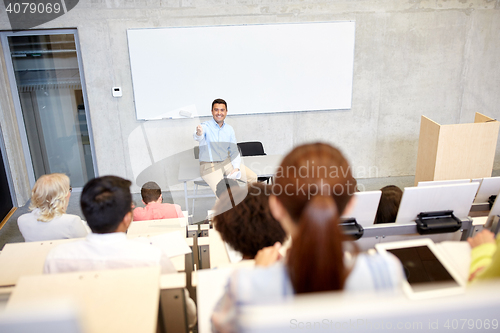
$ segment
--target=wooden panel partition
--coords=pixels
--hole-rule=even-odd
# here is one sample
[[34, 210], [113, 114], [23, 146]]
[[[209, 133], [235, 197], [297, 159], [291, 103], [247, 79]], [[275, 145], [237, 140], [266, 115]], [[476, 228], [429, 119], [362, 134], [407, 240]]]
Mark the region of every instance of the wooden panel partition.
[[425, 116], [421, 117], [421, 122], [415, 181], [415, 186], [421, 181], [464, 179], [491, 177], [500, 123], [494, 119], [476, 112], [475, 123], [465, 124], [440, 125]]

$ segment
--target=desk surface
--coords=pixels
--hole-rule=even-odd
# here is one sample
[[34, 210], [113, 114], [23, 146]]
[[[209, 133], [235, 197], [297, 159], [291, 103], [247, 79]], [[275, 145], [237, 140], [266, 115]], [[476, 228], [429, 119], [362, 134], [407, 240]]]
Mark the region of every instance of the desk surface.
[[15, 285], [20, 276], [29, 275], [42, 274], [46, 256], [51, 249], [60, 244], [83, 239], [84, 238], [78, 239], [70, 239], [47, 241], [40, 242], [14, 243], [6, 244], [0, 254], [0, 286], [4, 286]]
[[160, 272], [159, 267], [140, 268], [58, 274], [30, 276], [21, 277], [11, 296], [7, 305], [7, 311], [16, 310], [22, 310], [34, 303], [42, 302], [50, 306], [51, 302], [63, 298], [70, 298], [80, 307], [83, 321], [87, 332], [94, 333], [119, 333], [156, 332], [159, 298], [159, 286]]
[[129, 238], [134, 236], [141, 235], [151, 234], [152, 235], [170, 232], [179, 231], [183, 232], [184, 236], [186, 233], [187, 217], [182, 218], [164, 219], [159, 220], [137, 221], [131, 223], [127, 231], [127, 235]]
[[[255, 264], [253, 260], [245, 260], [236, 264], [222, 265], [215, 269], [200, 270], [193, 273], [192, 283], [197, 286], [198, 314], [198, 325], [200, 333], [210, 332], [210, 320], [214, 307], [223, 294], [226, 283], [228, 278], [235, 269], [242, 267], [249, 267]], [[446, 242], [437, 243], [436, 246], [446, 259], [459, 273], [462, 278], [466, 281], [468, 277], [468, 273], [470, 262], [470, 247], [468, 243], [463, 241], [444, 241]], [[212, 249], [212, 242], [210, 242], [210, 249]]]
[[[0, 252], [0, 286], [8, 286], [15, 285], [18, 280], [21, 276], [42, 274], [46, 256], [52, 248], [60, 244], [84, 239], [83, 237], [78, 239], [70, 239], [36, 242], [11, 243], [4, 246], [3, 251]], [[185, 271], [185, 256], [170, 257], [175, 267], [179, 271]], [[148, 235], [135, 234], [134, 236], [129, 236], [129, 238], [139, 237]], [[192, 240], [186, 240], [187, 245], [192, 247]], [[168, 232], [164, 229], [163, 233]], [[185, 231], [185, 227], [181, 229]]]
[[214, 229], [209, 229], [209, 246], [210, 250], [209, 254], [210, 258], [210, 267], [213, 268], [226, 265], [230, 263], [229, 257], [227, 251], [225, 244], [221, 237], [219, 232]]
[[186, 286], [186, 273], [184, 272], [180, 272], [182, 273], [178, 273], [166, 274], [160, 275], [160, 289], [168, 289], [185, 288]]
[[[263, 155], [261, 156], [248, 156], [242, 158], [244, 165], [249, 168], [254, 172], [260, 177], [270, 177], [275, 174], [277, 169], [280, 164], [283, 157], [282, 155]], [[200, 174], [200, 165], [199, 160], [194, 160], [194, 159], [188, 162], [183, 162], [180, 164], [178, 178], [180, 182], [194, 180], [201, 177]]]

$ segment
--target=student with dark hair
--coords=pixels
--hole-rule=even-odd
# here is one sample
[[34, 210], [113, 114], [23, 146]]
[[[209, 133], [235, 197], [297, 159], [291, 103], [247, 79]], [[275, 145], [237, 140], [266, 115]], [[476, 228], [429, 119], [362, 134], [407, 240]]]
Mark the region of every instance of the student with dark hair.
[[[232, 188], [232, 193], [226, 192], [221, 195], [214, 209], [215, 213], [213, 220], [214, 227], [220, 234], [222, 239], [227, 243], [235, 250], [241, 253], [244, 259], [253, 259], [259, 250], [265, 247], [274, 245], [276, 242], [283, 243], [286, 238], [285, 232], [278, 221], [273, 218], [270, 211], [268, 201], [271, 191], [269, 187], [260, 183], [253, 183], [248, 188], [248, 194], [245, 189], [238, 188]], [[231, 209], [226, 208], [231, 205], [231, 195], [237, 198], [241, 196], [239, 192], [243, 192], [244, 199], [238, 203]]]
[[395, 222], [398, 212], [403, 192], [400, 188], [394, 185], [389, 185], [382, 188], [381, 191], [382, 192], [374, 224], [381, 223], [388, 223]]
[[[48, 253], [44, 267], [44, 273], [55, 273], [102, 270], [151, 266], [160, 266], [162, 274], [174, 273], [178, 272], [168, 257], [160, 249], [150, 245], [127, 239], [126, 232], [132, 220], [132, 197], [130, 191], [131, 182], [116, 176], [106, 176], [90, 180], [83, 189], [80, 202], [82, 211], [92, 232], [83, 240], [62, 244], [54, 248]], [[191, 328], [196, 322], [196, 308], [194, 301], [190, 299], [187, 290], [185, 290], [188, 323]]]
[[44, 273], [53, 273], [96, 270], [160, 265], [163, 273], [177, 272], [169, 258], [158, 248], [132, 240], [128, 240], [125, 233], [132, 221], [132, 197], [129, 188], [132, 182], [115, 176], [106, 176], [90, 180], [83, 189], [80, 202], [82, 211], [92, 232], [83, 240], [59, 245], [50, 251], [45, 262]]
[[180, 206], [176, 204], [162, 203], [163, 200], [160, 186], [155, 182], [150, 181], [144, 184], [141, 189], [142, 202], [147, 206], [143, 207], [136, 207], [133, 211], [133, 217], [134, 221], [140, 221], [161, 219], [176, 218], [184, 217]]
[[223, 297], [215, 308], [212, 320], [214, 330], [228, 332], [233, 331], [237, 328], [236, 317], [240, 305], [280, 301], [294, 294], [327, 291], [365, 292], [370, 291], [399, 291], [403, 280], [403, 269], [398, 259], [390, 254], [357, 254], [355, 249], [351, 255], [344, 253], [345, 238], [338, 224], [342, 214], [348, 212], [353, 203], [351, 199], [355, 190], [356, 184], [347, 161], [338, 150], [326, 144], [317, 143], [299, 146], [286, 156], [277, 171], [275, 181], [269, 201], [271, 213], [281, 224], [284, 230], [291, 235], [292, 243], [285, 259], [280, 259], [279, 251], [280, 243], [260, 250], [255, 258], [255, 266], [264, 266], [253, 269], [243, 269], [235, 271], [229, 280]]

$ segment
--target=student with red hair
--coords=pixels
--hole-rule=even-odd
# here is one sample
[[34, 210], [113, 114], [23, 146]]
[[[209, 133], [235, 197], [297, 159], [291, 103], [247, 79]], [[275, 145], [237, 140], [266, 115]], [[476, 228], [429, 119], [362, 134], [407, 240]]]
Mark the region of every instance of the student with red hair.
[[[327, 144], [317, 143], [299, 146], [284, 158], [276, 174], [275, 181], [269, 201], [270, 210], [275, 219], [279, 221], [286, 232], [291, 235], [292, 244], [285, 258], [280, 258], [279, 251], [280, 243], [260, 250], [255, 258], [256, 267], [252, 269], [242, 269], [235, 271], [228, 281], [224, 295], [216, 307], [212, 319], [213, 331], [228, 332], [237, 330], [237, 320], [238, 306], [280, 301], [295, 294], [326, 291], [366, 292], [371, 291], [395, 292], [400, 290], [404, 276], [402, 266], [398, 259], [390, 254], [360, 254], [352, 243], [347, 242], [338, 224], [341, 215], [352, 208], [356, 182], [352, 175], [350, 166], [340, 151]], [[344, 251], [350, 244], [350, 251]]]

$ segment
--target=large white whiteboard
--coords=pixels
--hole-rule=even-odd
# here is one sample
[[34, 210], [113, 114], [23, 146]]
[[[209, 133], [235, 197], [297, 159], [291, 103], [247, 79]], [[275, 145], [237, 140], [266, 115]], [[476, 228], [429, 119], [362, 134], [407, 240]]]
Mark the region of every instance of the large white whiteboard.
[[227, 100], [229, 114], [246, 114], [322, 110], [351, 109], [355, 29], [355, 22], [329, 22], [324, 23], [311, 23], [167, 28], [153, 29], [131, 29], [127, 31], [134, 95], [137, 119], [184, 118], [178, 112], [187, 111], [193, 116], [211, 116], [211, 103], [216, 97]]

